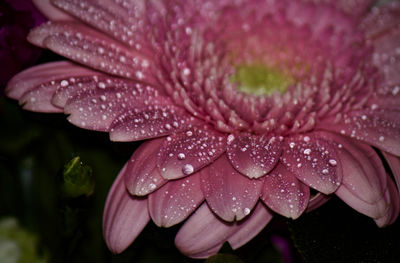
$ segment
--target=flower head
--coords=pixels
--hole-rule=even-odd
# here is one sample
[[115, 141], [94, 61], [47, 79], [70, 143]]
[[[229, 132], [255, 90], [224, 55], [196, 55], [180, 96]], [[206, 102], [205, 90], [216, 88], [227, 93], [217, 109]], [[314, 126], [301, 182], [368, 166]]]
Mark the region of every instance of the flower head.
[[[169, 227], [187, 219], [176, 236], [176, 245], [186, 255], [201, 258], [216, 253], [226, 240], [234, 249], [247, 242], [263, 229], [275, 213], [294, 219], [306, 211], [318, 207], [334, 194], [356, 210], [374, 219], [379, 227], [393, 223], [399, 212], [400, 122], [399, 113], [399, 18], [400, 6], [398, 2], [367, 12], [371, 0], [339, 1], [323, 0], [222, 0], [206, 1], [200, 0], [102, 1], [54, 0], [49, 3], [38, 0], [39, 6], [52, 21], [33, 30], [27, 38], [34, 44], [54, 51], [72, 60], [46, 64], [26, 70], [12, 79], [7, 88], [8, 96], [19, 100], [25, 109], [42, 112], [65, 112], [71, 123], [86, 129], [108, 132], [112, 141], [146, 140], [135, 152], [121, 171], [110, 191], [104, 214], [104, 235], [110, 249], [117, 254], [129, 246], [151, 218], [158, 226]], [[379, 152], [392, 168], [397, 187], [385, 170]], [[311, 195], [310, 188], [317, 191]]]

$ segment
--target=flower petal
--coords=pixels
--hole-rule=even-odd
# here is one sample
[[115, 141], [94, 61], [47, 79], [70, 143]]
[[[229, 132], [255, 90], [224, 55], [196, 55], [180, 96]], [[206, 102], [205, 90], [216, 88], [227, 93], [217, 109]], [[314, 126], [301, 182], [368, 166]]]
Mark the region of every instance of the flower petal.
[[180, 131], [191, 128], [191, 124], [194, 119], [183, 110], [172, 105], [164, 105], [166, 106], [154, 107], [148, 107], [148, 109], [137, 109], [126, 111], [114, 120], [110, 127], [110, 139], [113, 141], [135, 141], [164, 136]]
[[389, 179], [388, 182], [388, 187], [385, 193], [385, 198], [387, 203], [389, 204], [386, 212], [382, 217], [375, 219], [374, 219], [376, 224], [380, 227], [384, 227], [393, 223], [394, 223], [397, 218], [399, 214], [400, 206], [400, 199], [398, 190], [397, 190], [395, 185], [391, 179]]
[[318, 125], [318, 128], [329, 131], [333, 131], [367, 143], [397, 156], [400, 156], [400, 122], [398, 119], [398, 112], [386, 110], [375, 109], [375, 110], [354, 111], [345, 115], [339, 120], [335, 120], [334, 118], [325, 120]]
[[25, 110], [28, 110], [38, 112], [59, 113], [63, 112], [63, 108], [55, 107], [51, 102], [52, 98], [58, 88], [60, 87], [59, 82], [52, 81], [42, 84], [35, 88], [31, 89], [24, 93], [22, 97], [19, 99], [19, 103], [22, 105]]
[[340, 184], [342, 179], [342, 169], [340, 164], [333, 144], [313, 134], [309, 134], [305, 135], [298, 135], [286, 138], [281, 159], [282, 162], [288, 170], [294, 174], [299, 180], [313, 188], [325, 194], [329, 194], [334, 192]]
[[228, 143], [227, 152], [228, 157], [235, 169], [250, 178], [258, 178], [270, 172], [276, 165], [282, 152], [281, 146], [283, 138], [282, 137], [268, 136], [262, 136], [244, 135], [244, 134], [236, 137], [232, 142]]
[[6, 89], [6, 93], [8, 97], [15, 99], [19, 99], [24, 93], [37, 87], [44, 83], [61, 79], [68, 78], [74, 76], [79, 76], [92, 74], [93, 76], [94, 71], [88, 69], [66, 61], [62, 61], [58, 62], [53, 62], [44, 64], [30, 68], [21, 72], [12, 78], [8, 83]]
[[[85, 88], [76, 92], [75, 96], [68, 100], [64, 108], [65, 114], [71, 114], [68, 119], [72, 123], [83, 128], [101, 131], [108, 131], [114, 120], [120, 115], [133, 109], [147, 108], [154, 103], [161, 100], [165, 105], [168, 100], [167, 98], [159, 98], [157, 91], [149, 86], [142, 87], [141, 84], [124, 80], [108, 78], [106, 79], [100, 76], [95, 78], [97, 83], [85, 82]], [[72, 91], [74, 88], [67, 88], [63, 95], [65, 95]]]
[[225, 151], [226, 145], [226, 140], [223, 135], [205, 126], [201, 127], [195, 125], [194, 127], [184, 132], [171, 134], [163, 144], [158, 155], [157, 163], [163, 177], [170, 180], [184, 177], [197, 171], [215, 160]]
[[142, 55], [133, 52], [121, 44], [96, 32], [89, 28], [80, 24], [69, 22], [50, 22], [33, 29], [28, 36], [28, 40], [34, 44], [47, 48], [59, 54], [77, 62], [107, 73], [113, 75], [134, 79], [140, 81], [145, 81], [148, 83], [156, 83], [154, 77], [151, 72], [151, 61]]
[[201, 187], [208, 204], [214, 213], [215, 213], [224, 220], [229, 222], [234, 221], [239, 221], [248, 215], [249, 215], [259, 198], [263, 183], [263, 179], [250, 179], [237, 172], [231, 165], [226, 155], [222, 155], [221, 157], [208, 166], [200, 170], [201, 176]]
[[128, 247], [144, 228], [150, 219], [150, 218], [147, 208], [147, 199], [141, 199], [130, 196], [125, 187], [123, 178], [126, 170], [126, 166], [124, 166], [114, 183], [108, 195], [104, 211], [103, 224], [103, 232], [108, 248], [114, 253], [120, 253]]
[[127, 164], [125, 175], [125, 183], [126, 187], [131, 194], [139, 196], [144, 196], [156, 190], [160, 187], [167, 182], [160, 174], [156, 165], [156, 160], [160, 147], [165, 139], [161, 138], [159, 139], [154, 139], [147, 141], [143, 142], [133, 154], [130, 160]]
[[101, 31], [135, 49], [142, 52], [145, 46], [142, 34], [143, 30], [142, 28], [144, 23], [140, 19], [143, 15], [140, 11], [141, 1], [132, 1], [132, 3], [126, 3], [120, 4], [116, 1], [108, 0], [96, 1], [96, 2], [84, 0], [51, 0], [55, 5], [83, 21], [93, 27]]
[[155, 224], [161, 227], [170, 227], [181, 222], [189, 216], [200, 204], [204, 199], [204, 197], [200, 187], [200, 174], [197, 173], [188, 177], [177, 180], [170, 181], [165, 185], [153, 193], [149, 195], [148, 206], [151, 217]]
[[238, 226], [238, 230], [233, 233], [227, 240], [230, 244], [233, 249], [236, 249], [240, 247], [256, 236], [270, 221], [274, 215], [261, 203], [263, 202], [258, 202], [251, 215], [246, 220], [236, 223]]
[[184, 254], [193, 258], [206, 258], [218, 252], [218, 251], [226, 240], [235, 232], [236, 226], [232, 223], [227, 223], [217, 218], [210, 210], [205, 202], [184, 224], [176, 235], [175, 242], [176, 247]]
[[263, 190], [261, 198], [267, 206], [276, 212], [284, 216], [295, 219], [299, 217], [304, 212], [307, 207], [310, 196], [309, 188], [298, 180], [294, 175], [285, 168], [283, 164], [278, 164], [269, 174], [265, 176]]
[[387, 176], [384, 170], [383, 165], [373, 149], [369, 147], [356, 142], [352, 143], [346, 142], [346, 140], [340, 141], [336, 140], [343, 145], [343, 148], [338, 151], [338, 155], [343, 168], [343, 176], [342, 185], [337, 189], [336, 193], [342, 200], [359, 212], [373, 218], [378, 218], [384, 215], [388, 208], [388, 204], [385, 198], [385, 192], [387, 188]]
[[309, 201], [308, 206], [305, 212], [310, 212], [318, 208], [324, 204], [329, 200], [331, 196], [325, 195], [319, 192], [313, 196], [310, 197]]

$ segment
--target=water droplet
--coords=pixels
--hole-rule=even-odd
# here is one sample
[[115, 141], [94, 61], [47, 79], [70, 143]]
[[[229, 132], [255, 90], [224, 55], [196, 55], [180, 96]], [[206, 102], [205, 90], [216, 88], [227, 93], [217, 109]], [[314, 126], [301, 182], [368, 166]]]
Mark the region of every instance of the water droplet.
[[337, 165], [337, 161], [335, 159], [331, 159], [328, 161], [331, 166], [336, 166]]
[[69, 84], [67, 80], [62, 80], [60, 84], [62, 88], [63, 87], [67, 87]]
[[310, 155], [311, 153], [311, 149], [307, 148], [308, 149], [305, 149], [303, 153], [306, 155]]
[[103, 89], [107, 88], [106, 87], [105, 83], [103, 82], [99, 82], [97, 86], [99, 87], [97, 88]]
[[180, 160], [184, 160], [186, 157], [184, 153], [179, 153], [178, 156], [179, 161]]
[[233, 134], [230, 134], [227, 138], [227, 144], [230, 145], [235, 138]]
[[249, 208], [245, 208], [244, 211], [245, 216], [246, 215], [250, 214], [251, 210]]
[[194, 171], [194, 167], [190, 164], [185, 164], [182, 170], [185, 175], [189, 175], [193, 173]]

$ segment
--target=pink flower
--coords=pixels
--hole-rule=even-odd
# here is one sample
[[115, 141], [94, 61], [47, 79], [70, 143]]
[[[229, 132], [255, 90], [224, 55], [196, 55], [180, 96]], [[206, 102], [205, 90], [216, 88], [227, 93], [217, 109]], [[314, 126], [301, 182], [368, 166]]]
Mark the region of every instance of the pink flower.
[[[117, 254], [130, 245], [151, 218], [158, 226], [169, 227], [187, 219], [176, 236], [176, 246], [187, 256], [203, 258], [216, 253], [226, 240], [235, 248], [245, 244], [267, 225], [274, 213], [295, 219], [305, 211], [318, 207], [334, 194], [356, 210], [374, 219], [379, 227], [385, 226], [395, 221], [399, 213], [400, 161], [400, 51], [400, 2], [367, 11], [371, 4], [370, 0], [216, 0], [212, 1], [196, 0], [185, 1], [171, 0], [130, 1], [116, 0], [54, 0], [50, 2], [37, 0], [39, 7], [52, 21], [33, 30], [28, 37], [32, 43], [51, 50], [72, 60], [45, 64], [26, 70], [13, 78], [7, 86], [7, 96], [18, 100], [25, 109], [40, 112], [65, 112], [71, 123], [86, 129], [108, 132], [112, 141], [146, 140], [122, 169], [110, 191], [104, 213], [104, 235], [110, 249]], [[383, 161], [391, 166], [397, 187], [384, 168]], [[310, 194], [310, 187], [318, 193]]]

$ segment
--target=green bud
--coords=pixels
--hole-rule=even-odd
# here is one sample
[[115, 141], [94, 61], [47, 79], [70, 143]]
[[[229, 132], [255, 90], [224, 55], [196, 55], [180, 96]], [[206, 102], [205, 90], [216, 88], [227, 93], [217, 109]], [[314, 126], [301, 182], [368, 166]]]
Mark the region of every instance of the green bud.
[[93, 193], [94, 189], [94, 182], [92, 174], [92, 170], [90, 166], [85, 165], [80, 161], [80, 157], [75, 157], [69, 162], [65, 165], [63, 173], [63, 179], [62, 190], [65, 197], [75, 198], [83, 195], [89, 196]]

